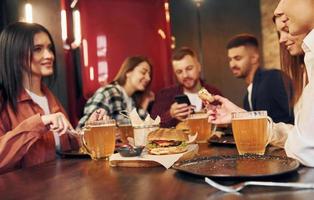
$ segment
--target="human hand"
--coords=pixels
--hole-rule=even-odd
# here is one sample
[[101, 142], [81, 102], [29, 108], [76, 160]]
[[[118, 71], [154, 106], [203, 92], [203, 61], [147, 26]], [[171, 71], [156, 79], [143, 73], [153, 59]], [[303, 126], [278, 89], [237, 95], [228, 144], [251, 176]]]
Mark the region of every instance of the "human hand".
[[55, 113], [46, 115], [42, 115], [41, 118], [43, 122], [46, 126], [49, 126], [49, 130], [55, 132], [57, 132], [59, 135], [60, 136], [67, 132], [68, 131], [73, 132], [75, 131], [68, 120], [63, 113], [59, 112], [57, 113]]
[[179, 104], [176, 102], [172, 104], [170, 108], [170, 114], [172, 118], [176, 118], [177, 120], [182, 121], [188, 117], [194, 111], [195, 107], [194, 105], [183, 104]]
[[96, 110], [91, 114], [91, 115], [87, 121], [87, 123], [96, 121], [105, 120], [109, 119], [109, 115], [108, 117], [107, 112], [105, 109], [101, 108], [100, 108]]
[[239, 107], [226, 98], [222, 97], [218, 95], [214, 95], [215, 101], [219, 102], [219, 105], [207, 105], [208, 113], [209, 113], [209, 117], [208, 121], [214, 124], [224, 124], [231, 123], [231, 113], [234, 112], [245, 112], [245, 110]]
[[146, 92], [142, 98], [141, 103], [141, 108], [145, 110], [147, 110], [148, 107], [151, 102], [155, 100], [155, 96], [154, 92], [150, 91], [149, 91], [147, 92]]

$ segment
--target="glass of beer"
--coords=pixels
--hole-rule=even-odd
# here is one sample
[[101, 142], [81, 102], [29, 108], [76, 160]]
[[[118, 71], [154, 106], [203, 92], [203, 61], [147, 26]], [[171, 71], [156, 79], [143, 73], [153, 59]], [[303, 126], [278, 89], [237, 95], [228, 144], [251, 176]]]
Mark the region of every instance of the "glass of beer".
[[232, 113], [232, 129], [237, 149], [240, 155], [251, 154], [264, 155], [266, 147], [268, 143], [270, 135], [270, 130], [272, 126], [272, 122], [271, 118], [267, 116], [267, 111], [252, 111], [250, 112], [244, 112]]
[[211, 134], [211, 123], [208, 122], [208, 114], [206, 113], [196, 113], [189, 115], [189, 116], [186, 121], [187, 126], [188, 126], [192, 133], [198, 133], [197, 137], [196, 142], [201, 143], [205, 143], [210, 138]]
[[110, 155], [114, 153], [115, 146], [115, 142], [116, 126], [115, 120], [110, 119], [108, 120], [96, 121], [87, 123], [86, 125], [83, 129], [84, 133], [81, 138], [82, 139], [82, 143], [87, 152], [91, 157], [92, 159], [96, 160], [103, 159], [108, 160]]
[[125, 119], [119, 120], [117, 122], [118, 131], [122, 142], [123, 144], [127, 144], [129, 143], [127, 139], [129, 137], [133, 138], [134, 137], [133, 128], [130, 120], [126, 118]]

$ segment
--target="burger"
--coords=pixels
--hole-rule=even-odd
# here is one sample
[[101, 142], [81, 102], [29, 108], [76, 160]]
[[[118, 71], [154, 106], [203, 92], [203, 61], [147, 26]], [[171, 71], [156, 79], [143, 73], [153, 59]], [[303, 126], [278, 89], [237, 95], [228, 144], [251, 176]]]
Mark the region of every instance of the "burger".
[[208, 92], [205, 88], [201, 88], [203, 89], [199, 90], [198, 95], [202, 101], [204, 101], [208, 103], [211, 103], [215, 101], [215, 100], [212, 94]]
[[147, 148], [149, 153], [151, 154], [158, 155], [175, 154], [180, 153], [187, 151], [187, 146], [188, 138], [187, 134], [182, 131], [183, 130], [171, 129], [161, 128], [156, 130], [149, 133], [147, 140], [148, 140], [148, 143], [146, 147]]

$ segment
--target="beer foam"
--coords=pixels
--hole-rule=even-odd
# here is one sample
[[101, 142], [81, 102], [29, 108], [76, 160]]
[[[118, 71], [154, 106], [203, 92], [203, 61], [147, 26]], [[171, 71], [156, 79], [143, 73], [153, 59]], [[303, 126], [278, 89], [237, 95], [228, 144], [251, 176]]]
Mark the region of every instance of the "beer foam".
[[188, 118], [189, 119], [199, 119], [208, 118], [209, 115], [206, 113], [199, 113], [195, 114], [191, 114]]
[[232, 118], [232, 120], [247, 120], [262, 119], [267, 119], [267, 116], [240, 116]]
[[113, 119], [107, 119], [103, 120], [91, 121], [85, 123], [85, 127], [105, 127], [116, 126], [116, 121]]
[[113, 123], [111, 124], [90, 124], [86, 126], [88, 127], [108, 127], [115, 126], [117, 125]]

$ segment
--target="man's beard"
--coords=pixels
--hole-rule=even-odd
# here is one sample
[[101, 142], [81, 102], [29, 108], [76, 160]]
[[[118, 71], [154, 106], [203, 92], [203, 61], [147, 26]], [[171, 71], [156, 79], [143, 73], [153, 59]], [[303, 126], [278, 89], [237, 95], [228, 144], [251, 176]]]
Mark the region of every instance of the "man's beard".
[[[235, 66], [233, 70], [232, 68], [232, 72], [234, 76], [235, 77], [239, 79], [242, 79], [246, 77], [246, 75], [243, 71], [242, 72], [240, 68], [236, 67]], [[237, 73], [234, 73], [235, 70]]]
[[[196, 82], [198, 81], [191, 78], [187, 78], [183, 80], [182, 83], [183, 87], [187, 89], [194, 89], [196, 86], [198, 82]], [[191, 83], [193, 84], [190, 84]]]

